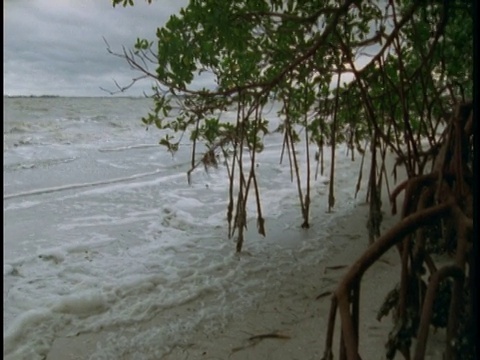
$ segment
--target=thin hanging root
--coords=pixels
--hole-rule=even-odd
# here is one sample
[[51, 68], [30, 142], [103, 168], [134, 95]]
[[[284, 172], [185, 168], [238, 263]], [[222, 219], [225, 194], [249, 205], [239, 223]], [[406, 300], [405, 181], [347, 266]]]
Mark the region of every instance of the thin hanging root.
[[341, 75], [340, 70], [337, 75], [337, 85], [335, 99], [335, 104], [333, 116], [333, 120], [331, 126], [332, 129], [331, 134], [331, 167], [329, 188], [328, 205], [328, 210], [330, 213], [335, 204], [334, 186], [335, 164], [335, 154], [336, 142], [337, 120], [338, 106], [339, 102], [340, 84]]
[[230, 172], [229, 173], [229, 201], [227, 210], [228, 232], [228, 236], [229, 238], [233, 237], [234, 231], [234, 226], [232, 222], [233, 218], [234, 198], [233, 194], [234, 184], [235, 167], [236, 149], [236, 145], [234, 145], [234, 153], [232, 163], [232, 168]]
[[321, 167], [320, 172], [321, 176], [324, 176], [324, 169], [325, 171], [324, 167], [325, 163], [324, 165], [324, 155], [323, 144], [320, 152], [320, 161]]
[[[324, 360], [333, 360], [332, 346], [335, 315], [338, 308], [342, 328], [341, 339], [340, 359], [359, 360], [358, 347], [359, 340], [358, 327], [358, 316], [359, 302], [358, 291], [363, 274], [374, 263], [389, 249], [397, 245], [402, 256], [402, 280], [397, 301], [393, 304], [398, 323], [394, 336], [407, 336], [406, 341], [416, 336], [415, 360], [424, 359], [429, 331], [435, 309], [434, 304], [438, 297], [438, 288], [443, 279], [453, 278], [453, 285], [450, 302], [443, 310], [448, 311], [446, 346], [443, 358], [450, 360], [458, 358], [463, 350], [453, 345], [454, 340], [467, 336], [467, 347], [470, 340], [466, 324], [473, 301], [470, 295], [476, 285], [471, 278], [471, 272], [476, 263], [472, 259], [473, 204], [470, 156], [470, 140], [465, 134], [466, 123], [472, 118], [468, 107], [455, 112], [456, 116], [445, 132], [439, 154], [430, 174], [412, 177], [398, 186], [390, 195], [395, 213], [395, 200], [401, 192], [405, 191], [401, 220], [367, 249], [349, 269], [332, 296]], [[426, 246], [427, 239], [435, 241], [427, 230], [427, 226], [438, 225], [440, 221], [447, 221], [451, 231], [444, 232], [447, 237], [452, 234], [456, 242], [455, 255], [452, 263], [438, 268]], [[410, 359], [410, 346], [403, 342], [397, 343], [395, 338], [389, 342], [389, 351], [400, 351], [405, 359]], [[424, 264], [428, 267], [430, 277], [424, 292], [419, 285]], [[402, 328], [406, 322], [413, 321], [413, 327]], [[404, 329], [407, 333], [400, 335], [399, 330]], [[455, 120], [457, 125], [455, 129], [451, 125]], [[413, 253], [410, 248], [410, 243], [414, 244]], [[414, 313], [411, 319], [410, 311]]]
[[318, 151], [318, 157], [316, 159], [316, 166], [314, 180], [317, 181], [318, 177], [319, 166], [320, 160], [320, 154]]
[[381, 172], [377, 186], [381, 187], [383, 180], [385, 181], [386, 189], [389, 196], [390, 197], [391, 192], [390, 188], [389, 181], [386, 169], [386, 158], [387, 146], [388, 145], [384, 144], [384, 148], [382, 153], [382, 157]]
[[[412, 264], [412, 273], [420, 273], [422, 265], [425, 260], [426, 256], [425, 248], [426, 242], [425, 228], [421, 227], [416, 231], [415, 238], [415, 245], [413, 249]], [[420, 196], [419, 203], [418, 201], [417, 212], [425, 209], [432, 205], [433, 196], [435, 190], [431, 187], [427, 188], [424, 188]]]
[[[338, 306], [341, 319], [342, 329], [342, 338], [341, 345], [344, 349], [346, 353], [347, 359], [351, 360], [355, 360], [360, 359], [358, 352], [358, 337], [355, 332], [354, 322], [350, 312], [350, 301], [349, 297], [350, 293], [345, 289], [340, 289], [335, 293], [338, 299]], [[356, 284], [352, 284], [353, 288]]]
[[447, 334], [445, 354], [445, 358], [448, 359], [454, 358], [454, 341], [457, 336], [458, 338], [458, 328], [460, 320], [457, 315], [461, 312], [462, 301], [464, 297], [463, 294], [464, 285], [465, 281], [464, 277], [463, 268], [462, 272], [462, 276], [454, 278], [451, 301], [449, 311], [449, 316], [447, 326]]
[[464, 274], [463, 270], [458, 265], [449, 265], [438, 270], [432, 277], [428, 286], [421, 315], [419, 330], [417, 337], [417, 345], [415, 353], [414, 360], [423, 360], [425, 357], [425, 353], [430, 322], [433, 314], [433, 304], [438, 286], [442, 280], [448, 277], [452, 277], [463, 280]]
[[458, 277], [454, 277], [452, 295], [450, 304], [448, 321], [447, 326], [447, 334], [445, 356], [446, 359], [454, 358], [454, 351], [453, 344], [454, 340], [458, 335], [459, 320], [458, 315], [462, 310], [462, 305], [464, 297], [464, 274], [468, 258], [468, 254], [470, 249], [469, 238], [472, 234], [473, 227], [473, 223], [472, 219], [467, 217], [458, 206], [455, 206], [452, 212], [457, 229], [457, 246], [455, 258], [455, 265], [459, 267], [462, 272], [462, 276]]
[[337, 298], [334, 294], [331, 298], [331, 304], [330, 308], [326, 338], [325, 351], [322, 360], [333, 360], [333, 352], [332, 352], [334, 332], [336, 318], [337, 308]]
[[286, 132], [284, 142], [284, 146], [286, 146], [289, 159], [289, 163], [290, 171], [291, 182], [293, 182], [294, 178], [293, 171], [293, 165], [292, 154], [293, 150], [291, 150], [290, 145], [289, 136], [286, 129]]
[[[296, 155], [295, 150], [291, 127], [288, 125], [287, 131], [289, 138], [289, 142], [291, 147], [291, 151], [293, 159], [293, 163], [296, 177], [297, 183], [298, 194], [302, 212], [303, 221], [302, 228], [309, 228], [307, 205], [309, 204], [305, 204], [302, 192], [300, 174], [300, 172]], [[308, 196], [305, 200], [309, 200]]]
[[365, 151], [362, 155], [362, 157], [360, 167], [359, 176], [357, 182], [355, 194], [355, 200], [357, 197], [357, 195], [360, 189], [362, 177], [364, 162], [366, 152]]
[[259, 233], [263, 236], [266, 236], [265, 225], [265, 221], [263, 217], [262, 212], [259, 189], [256, 178], [256, 176], [254, 173], [253, 178], [254, 186], [256, 198], [257, 210], [258, 215], [257, 216], [257, 229]]
[[305, 132], [306, 154], [307, 166], [306, 193], [304, 203], [305, 204], [304, 217], [304, 221], [301, 228], [309, 228], [309, 216], [310, 204], [311, 200], [310, 199], [311, 188], [310, 179], [311, 179], [310, 160], [309, 139], [308, 135], [307, 116], [307, 112], [305, 112]]

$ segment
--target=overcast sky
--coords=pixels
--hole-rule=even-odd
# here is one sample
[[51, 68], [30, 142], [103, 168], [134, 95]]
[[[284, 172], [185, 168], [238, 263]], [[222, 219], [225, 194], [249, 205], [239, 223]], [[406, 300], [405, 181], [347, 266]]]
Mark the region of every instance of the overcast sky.
[[[112, 6], [111, 0], [4, 0], [4, 95], [111, 96], [101, 88], [116, 91], [115, 81], [122, 86], [128, 85], [139, 73], [132, 70], [124, 60], [108, 53], [104, 37], [114, 52], [122, 52], [122, 46], [132, 49], [137, 37], [155, 40], [156, 29], [164, 25], [170, 16], [188, 4], [188, 0], [154, 0], [150, 5], [144, 0], [135, 0], [135, 7]], [[152, 81], [144, 80], [137, 83], [122, 95], [133, 96], [141, 96], [144, 92], [151, 94]], [[196, 87], [214, 87], [212, 76], [205, 76], [195, 83]], [[342, 76], [343, 81], [352, 79], [352, 74]], [[332, 86], [337, 82], [332, 79]]]
[[[40, 95], [44, 94], [67, 96], [111, 96], [100, 87], [115, 90], [114, 79], [121, 85], [127, 85], [133, 77], [138, 76], [123, 60], [108, 54], [103, 37], [108, 41], [112, 50], [120, 52], [123, 45], [131, 49], [137, 37], [154, 40], [156, 28], [162, 26], [172, 14], [177, 13], [181, 7], [187, 4], [188, 0], [156, 0], [149, 6], [145, 0], [135, 0], [135, 7], [113, 7], [110, 0], [4, 0], [4, 95]], [[151, 81], [142, 81], [132, 88], [124, 95], [133, 96], [140, 95], [151, 88]]]

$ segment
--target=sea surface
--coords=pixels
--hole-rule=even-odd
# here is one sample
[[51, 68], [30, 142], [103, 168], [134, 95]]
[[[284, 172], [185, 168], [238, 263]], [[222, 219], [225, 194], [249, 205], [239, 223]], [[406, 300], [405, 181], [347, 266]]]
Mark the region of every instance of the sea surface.
[[[146, 129], [141, 120], [153, 105], [151, 99], [139, 98], [4, 98], [4, 153], [4, 355], [6, 359], [44, 359], [56, 338], [103, 331], [108, 333], [109, 341], [96, 349], [93, 358], [114, 359], [138, 350], [138, 359], [157, 359], [178, 343], [187, 341], [192, 329], [217, 330], [262, 300], [265, 293], [278, 290], [282, 284], [282, 275], [321, 261], [334, 245], [329, 234], [334, 220], [347, 215], [361, 200], [354, 197], [361, 159], [352, 160], [341, 145], [337, 150], [334, 212], [327, 212], [328, 196], [329, 149], [325, 150], [325, 174], [314, 177], [315, 164], [312, 168], [312, 192], [311, 229], [303, 229], [296, 182], [292, 182], [288, 162], [280, 163], [283, 136], [277, 132], [266, 136], [264, 152], [258, 155], [256, 166], [267, 233], [265, 239], [256, 233], [256, 208], [252, 195], [248, 208], [248, 228], [243, 255], [235, 254], [235, 239], [228, 239], [226, 216], [228, 193], [227, 171], [224, 165], [207, 171], [202, 167], [193, 172], [191, 185], [187, 181], [191, 151], [187, 135], [183, 138], [178, 152], [173, 156], [157, 143], [164, 133], [155, 128]], [[279, 124], [278, 106], [273, 104], [265, 109], [264, 117], [271, 121], [271, 130]], [[297, 144], [302, 180], [307, 176], [304, 144]], [[192, 314], [187, 317], [173, 316], [174, 308], [188, 304]], [[141, 330], [140, 324], [158, 317], [165, 319], [153, 329]], [[222, 118], [234, 120], [236, 114], [234, 110], [223, 113]]]

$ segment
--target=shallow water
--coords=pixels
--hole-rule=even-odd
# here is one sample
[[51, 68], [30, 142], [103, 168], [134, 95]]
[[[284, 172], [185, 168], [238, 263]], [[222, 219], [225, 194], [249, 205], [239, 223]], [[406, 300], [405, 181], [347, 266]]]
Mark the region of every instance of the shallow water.
[[[295, 183], [291, 182], [288, 164], [279, 165], [282, 135], [274, 134], [265, 138], [266, 147], [257, 160], [263, 214], [266, 220], [267, 238], [255, 234], [256, 208], [252, 200], [248, 207], [249, 226], [243, 256], [234, 255], [235, 243], [227, 235], [226, 210], [228, 191], [225, 168], [194, 171], [191, 186], [187, 182], [190, 151], [186, 143], [173, 158], [157, 143], [162, 134], [158, 129], [146, 130], [139, 119], [147, 114], [151, 102], [147, 99], [105, 98], [6, 98], [4, 104], [4, 351], [7, 358], [42, 359], [56, 337], [108, 329], [110, 336], [109, 345], [96, 350], [95, 358], [119, 358], [134, 348], [142, 348], [146, 358], [156, 358], [180, 341], [186, 341], [191, 328], [218, 329], [260, 300], [266, 292], [278, 290], [282, 284], [282, 275], [304, 266], [321, 261], [332, 244], [326, 240], [329, 224], [338, 217], [347, 214], [355, 204], [354, 194], [360, 161], [352, 162], [341, 147], [337, 150], [336, 205], [333, 213], [326, 213], [328, 196], [327, 173], [312, 182], [312, 228], [303, 230]], [[140, 324], [155, 318], [165, 319], [147, 332], [140, 331]], [[191, 317], [175, 317], [175, 308], [187, 305], [192, 308]], [[265, 117], [278, 123], [274, 107]], [[306, 176], [305, 161], [300, 150], [302, 177]]]

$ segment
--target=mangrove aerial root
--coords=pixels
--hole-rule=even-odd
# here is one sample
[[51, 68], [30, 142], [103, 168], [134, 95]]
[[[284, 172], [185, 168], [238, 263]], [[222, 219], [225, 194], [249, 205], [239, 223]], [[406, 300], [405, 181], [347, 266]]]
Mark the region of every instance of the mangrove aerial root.
[[[473, 359], [474, 342], [472, 332], [472, 288], [471, 273], [475, 260], [472, 254], [473, 203], [472, 188], [472, 104], [468, 102], [457, 106], [441, 139], [440, 147], [428, 153], [435, 154], [430, 173], [412, 175], [391, 192], [392, 213], [396, 212], [396, 198], [404, 191], [404, 198], [400, 220], [368, 247], [355, 263], [351, 265], [333, 293], [323, 360], [333, 359], [334, 353], [332, 348], [337, 310], [340, 315], [341, 337], [340, 359], [356, 360], [361, 359], [358, 346], [362, 334], [359, 330], [360, 316], [360, 286], [364, 273], [390, 249], [396, 245], [400, 256], [400, 280], [395, 291], [395, 297], [388, 296], [379, 318], [392, 310], [394, 323], [387, 344], [387, 358], [392, 359], [398, 351], [406, 359], [423, 360], [427, 350], [429, 332], [432, 326], [446, 328], [444, 359]], [[412, 168], [424, 161], [420, 153], [416, 158], [409, 159]], [[414, 351], [411, 358], [412, 347]]]

